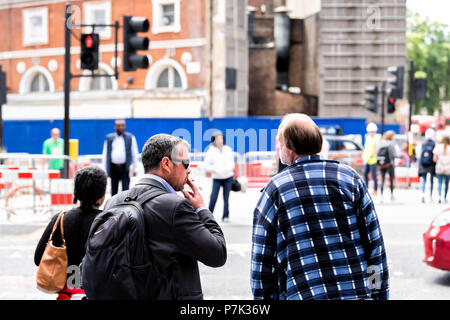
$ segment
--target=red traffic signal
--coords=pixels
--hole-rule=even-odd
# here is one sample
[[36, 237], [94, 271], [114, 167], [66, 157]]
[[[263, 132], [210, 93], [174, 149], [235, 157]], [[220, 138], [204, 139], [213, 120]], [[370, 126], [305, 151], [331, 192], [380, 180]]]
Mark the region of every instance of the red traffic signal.
[[90, 34], [81, 34], [81, 52], [80, 57], [81, 65], [81, 69], [86, 70], [94, 70], [98, 69], [99, 57], [99, 34], [92, 33]]
[[85, 47], [90, 49], [91, 47], [92, 49], [93, 43], [93, 39], [91, 35], [87, 35], [85, 41]]
[[[396, 106], [396, 99], [394, 97], [390, 96], [388, 99], [387, 112], [390, 113], [394, 113], [396, 109], [395, 104]], [[392, 96], [392, 93], [391, 94]]]

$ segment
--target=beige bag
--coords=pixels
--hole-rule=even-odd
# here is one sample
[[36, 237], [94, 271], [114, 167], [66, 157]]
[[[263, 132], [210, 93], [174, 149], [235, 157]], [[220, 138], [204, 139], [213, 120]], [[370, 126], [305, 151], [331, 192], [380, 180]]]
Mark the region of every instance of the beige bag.
[[[67, 275], [68, 261], [64, 236], [63, 219], [65, 212], [61, 212], [58, 217], [53, 227], [53, 229], [39, 265], [36, 277], [37, 284], [37, 288], [42, 291], [48, 293], [57, 293], [65, 287], [67, 279]], [[54, 247], [52, 237], [60, 221], [61, 235], [63, 243], [61, 247]]]

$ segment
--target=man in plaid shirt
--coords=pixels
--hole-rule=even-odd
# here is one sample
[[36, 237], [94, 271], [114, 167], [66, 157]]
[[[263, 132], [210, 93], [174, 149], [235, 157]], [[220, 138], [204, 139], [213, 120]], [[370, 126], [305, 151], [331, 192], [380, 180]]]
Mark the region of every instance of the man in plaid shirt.
[[318, 127], [308, 116], [301, 114], [291, 114], [284, 118], [279, 129], [280, 156], [282, 163], [290, 165], [271, 180], [265, 188], [254, 212], [253, 231], [252, 239], [251, 286], [255, 299], [278, 299], [282, 300], [311, 299], [389, 299], [388, 269], [383, 239], [373, 202], [362, 179], [352, 168], [334, 161], [325, 160], [318, 155], [322, 146], [322, 136]]

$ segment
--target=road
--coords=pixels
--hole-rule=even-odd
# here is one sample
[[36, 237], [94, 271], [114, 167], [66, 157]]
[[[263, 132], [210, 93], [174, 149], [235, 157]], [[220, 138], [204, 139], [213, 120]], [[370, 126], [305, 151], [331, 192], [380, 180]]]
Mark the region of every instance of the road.
[[[450, 299], [450, 272], [433, 269], [422, 262], [424, 254], [422, 237], [435, 215], [444, 209], [445, 205], [420, 203], [420, 194], [418, 190], [398, 190], [396, 201], [380, 203], [379, 199], [375, 198], [376, 208], [381, 225], [387, 253], [390, 272], [390, 295], [393, 300], [431, 299], [435, 300]], [[260, 194], [258, 190], [251, 189], [244, 193], [232, 193], [230, 200], [230, 221], [222, 224], [228, 247], [228, 260], [224, 267], [213, 269], [200, 264], [202, 283], [205, 299], [220, 299], [235, 300], [252, 299], [250, 287], [250, 259], [252, 212]], [[23, 224], [11, 225], [7, 228], [3, 224], [0, 229], [0, 299], [55, 299], [56, 296], [42, 293], [35, 288], [35, 278], [36, 268], [33, 261], [34, 250], [43, 228]], [[222, 204], [219, 198], [215, 212], [216, 217], [220, 222]], [[210, 194], [207, 186], [201, 189], [204, 195]]]

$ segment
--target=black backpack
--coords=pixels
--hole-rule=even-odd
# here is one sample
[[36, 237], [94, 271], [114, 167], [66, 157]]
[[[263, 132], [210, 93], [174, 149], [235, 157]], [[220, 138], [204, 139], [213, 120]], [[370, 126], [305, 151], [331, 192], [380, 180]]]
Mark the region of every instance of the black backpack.
[[96, 217], [93, 222], [86, 245], [86, 253], [81, 264], [82, 285], [88, 299], [105, 300], [155, 299], [163, 281], [168, 281], [159, 272], [153, 262], [152, 256], [146, 240], [143, 213], [143, 204], [164, 193], [160, 190], [153, 190], [142, 192], [143, 188], [134, 188], [127, 192], [125, 200], [115, 203]]
[[389, 149], [389, 145], [387, 145], [382, 147], [378, 150], [377, 157], [377, 164], [382, 167], [390, 166], [391, 162]]
[[433, 157], [433, 150], [435, 146], [435, 144], [434, 142], [430, 140], [431, 141], [426, 141], [422, 146], [422, 148], [420, 162], [422, 165], [423, 166], [428, 167], [433, 165], [434, 164]]

